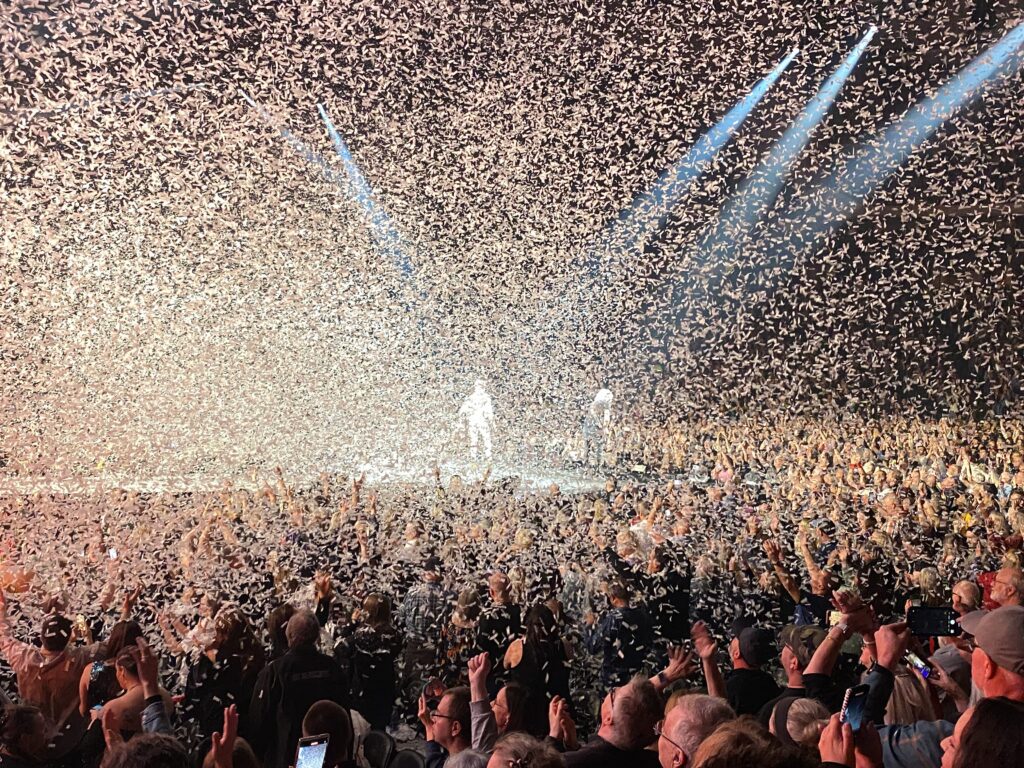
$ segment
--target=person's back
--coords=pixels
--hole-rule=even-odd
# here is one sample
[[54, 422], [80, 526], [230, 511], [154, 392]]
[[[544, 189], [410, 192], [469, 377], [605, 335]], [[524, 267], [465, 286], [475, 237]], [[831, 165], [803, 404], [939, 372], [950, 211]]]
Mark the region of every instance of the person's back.
[[609, 597], [613, 607], [601, 619], [590, 635], [588, 646], [591, 652], [598, 652], [602, 654], [601, 681], [606, 686], [622, 685], [641, 669], [652, 642], [652, 625], [646, 610], [629, 604], [628, 594], [622, 584], [614, 584], [609, 587]]
[[335, 660], [317, 650], [316, 645], [320, 627], [311, 611], [297, 611], [287, 624], [289, 651], [266, 667], [260, 675], [252, 698], [248, 728], [249, 739], [267, 767], [287, 768], [293, 756], [296, 743], [301, 735], [302, 720], [311, 706], [318, 701], [327, 700], [348, 707], [350, 703], [350, 688], [347, 676]]
[[362, 625], [335, 651], [341, 660], [351, 665], [353, 694], [355, 699], [354, 705], [369, 722], [374, 729], [383, 730], [389, 723], [397, 688], [396, 661], [402, 649], [402, 637], [390, 623], [378, 626]]
[[656, 768], [660, 765], [657, 751], [646, 749], [655, 739], [655, 725], [661, 719], [662, 709], [661, 697], [648, 679], [636, 678], [622, 686], [611, 690], [602, 703], [601, 712], [601, 724], [596, 737], [579, 750], [565, 753], [566, 768], [618, 768], [623, 765], [632, 768]]
[[726, 680], [727, 701], [738, 715], [756, 715], [765, 704], [778, 696], [781, 691], [773, 677], [760, 668], [775, 656], [773, 635], [767, 630], [754, 627], [744, 627], [730, 643], [730, 654], [734, 668]]
[[61, 753], [73, 742], [78, 740], [84, 730], [85, 720], [78, 714], [80, 681], [84, 670], [93, 662], [103, 657], [104, 646], [98, 643], [87, 647], [68, 647], [72, 631], [72, 622], [62, 615], [52, 614], [45, 618], [41, 627], [39, 647], [14, 639], [6, 614], [7, 608], [5, 596], [0, 591], [0, 653], [16, 673], [18, 693], [22, 703], [38, 708], [55, 732], [67, 738], [58, 740], [57, 749]]

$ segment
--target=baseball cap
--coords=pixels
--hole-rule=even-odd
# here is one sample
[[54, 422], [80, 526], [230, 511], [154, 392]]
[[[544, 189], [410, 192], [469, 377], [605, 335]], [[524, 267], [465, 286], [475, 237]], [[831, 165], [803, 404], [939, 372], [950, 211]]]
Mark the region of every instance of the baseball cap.
[[947, 645], [938, 649], [928, 660], [935, 665], [940, 666], [951, 679], [964, 691], [969, 693], [971, 689], [971, 671], [970, 664], [966, 661], [958, 648], [954, 645]]
[[747, 664], [756, 667], [767, 663], [773, 659], [777, 653], [773, 633], [766, 629], [755, 627], [747, 627], [740, 632], [738, 638], [740, 655]]
[[800, 626], [794, 625], [787, 625], [780, 631], [779, 638], [781, 643], [790, 648], [796, 657], [801, 668], [805, 668], [809, 663], [814, 653], [827, 636], [827, 631], [820, 627], [809, 625]]
[[966, 614], [959, 620], [964, 631], [974, 636], [976, 646], [980, 648], [1000, 667], [1019, 675], [1024, 674], [1024, 606], [1005, 606], [992, 611], [977, 611]]
[[730, 628], [732, 636], [739, 638], [742, 631], [748, 628], [754, 627], [757, 622], [753, 616], [743, 614], [733, 618]]

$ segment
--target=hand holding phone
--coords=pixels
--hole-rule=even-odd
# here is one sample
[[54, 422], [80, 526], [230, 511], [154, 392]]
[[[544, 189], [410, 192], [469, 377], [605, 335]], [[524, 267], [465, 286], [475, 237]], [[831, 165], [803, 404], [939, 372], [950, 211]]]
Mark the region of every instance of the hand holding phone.
[[329, 735], [323, 734], [316, 736], [306, 737], [299, 740], [297, 750], [295, 762], [295, 768], [323, 768], [326, 758]]
[[914, 653], [910, 651], [907, 651], [905, 658], [908, 664], [918, 671], [923, 679], [928, 679], [932, 671], [931, 666]]
[[862, 726], [869, 686], [864, 684], [848, 688], [845, 694], [839, 720], [843, 723], [849, 723], [853, 732], [857, 734]]

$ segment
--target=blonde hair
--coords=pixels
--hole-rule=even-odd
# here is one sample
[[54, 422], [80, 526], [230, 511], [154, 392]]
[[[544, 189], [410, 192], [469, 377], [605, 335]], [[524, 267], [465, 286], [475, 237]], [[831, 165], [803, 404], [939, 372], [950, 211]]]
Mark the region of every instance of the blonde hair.
[[787, 714], [786, 728], [793, 741], [802, 746], [816, 748], [820, 737], [821, 727], [829, 721], [829, 711], [821, 702], [810, 698], [800, 698], [792, 703]]

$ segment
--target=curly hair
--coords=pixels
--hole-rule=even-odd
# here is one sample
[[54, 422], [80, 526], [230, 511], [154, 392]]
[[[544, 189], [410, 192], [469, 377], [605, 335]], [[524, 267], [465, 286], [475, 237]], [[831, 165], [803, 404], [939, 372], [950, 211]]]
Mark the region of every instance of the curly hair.
[[563, 768], [565, 764], [562, 755], [549, 745], [525, 733], [517, 732], [506, 734], [497, 740], [494, 750], [494, 754], [498, 754], [512, 766], [516, 768]]

